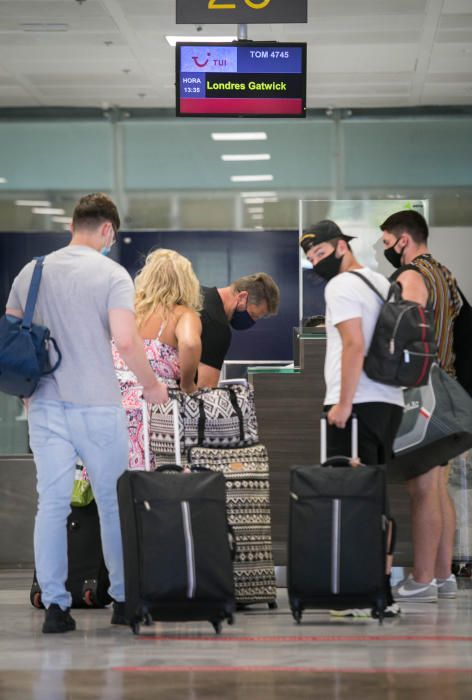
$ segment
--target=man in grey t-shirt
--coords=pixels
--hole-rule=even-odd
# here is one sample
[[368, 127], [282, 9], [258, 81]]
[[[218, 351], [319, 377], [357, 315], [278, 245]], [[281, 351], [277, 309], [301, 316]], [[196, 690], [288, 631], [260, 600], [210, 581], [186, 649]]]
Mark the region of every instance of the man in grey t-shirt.
[[[33, 321], [48, 326], [62, 353], [62, 362], [54, 374], [43, 377], [29, 402], [28, 418], [30, 442], [37, 470], [38, 509], [35, 522], [34, 543], [36, 572], [46, 610], [43, 633], [64, 632], [75, 629], [75, 622], [69, 612], [71, 597], [65, 586], [68, 571], [66, 522], [69, 512], [77, 458], [81, 458], [87, 468], [99, 512], [104, 556], [110, 577], [110, 595], [114, 601], [112, 624], [125, 624], [123, 560], [116, 485], [128, 462], [128, 438], [126, 421], [112, 359], [110, 340], [114, 337], [118, 350], [143, 387], [143, 396], [149, 401], [159, 403], [167, 400], [167, 387], [156, 379], [147, 359], [134, 317], [134, 288], [131, 278], [121, 266], [106, 257], [115, 239], [120, 223], [116, 206], [106, 195], [98, 193], [84, 196], [74, 209], [71, 244], [46, 257]], [[23, 268], [14, 281], [7, 303], [7, 313], [19, 317], [23, 316], [34, 265], [33, 260]]]

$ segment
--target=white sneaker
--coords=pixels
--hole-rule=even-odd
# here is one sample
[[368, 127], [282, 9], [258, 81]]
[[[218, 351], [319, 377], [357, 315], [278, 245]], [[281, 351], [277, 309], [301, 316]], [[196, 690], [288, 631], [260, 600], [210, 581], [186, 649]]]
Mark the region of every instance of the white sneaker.
[[393, 597], [396, 602], [409, 602], [436, 603], [438, 600], [438, 587], [434, 578], [430, 583], [419, 583], [414, 580], [411, 574], [408, 577], [399, 583], [392, 589]]
[[438, 598], [443, 599], [456, 599], [458, 590], [457, 581], [455, 575], [451, 574], [447, 579], [437, 579]]

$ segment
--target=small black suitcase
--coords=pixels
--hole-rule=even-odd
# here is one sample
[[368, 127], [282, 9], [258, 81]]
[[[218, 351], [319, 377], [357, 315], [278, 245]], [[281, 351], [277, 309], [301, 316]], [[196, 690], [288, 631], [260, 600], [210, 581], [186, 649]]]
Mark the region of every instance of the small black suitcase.
[[[231, 625], [235, 608], [233, 574], [226, 511], [226, 489], [223, 475], [205, 470], [192, 473], [182, 473], [179, 465], [161, 467], [156, 471], [127, 471], [118, 479], [118, 495], [124, 552], [126, 615], [135, 634], [139, 633], [141, 621], [149, 625], [153, 620], [174, 621], [208, 620], [219, 634], [225, 618]], [[147, 407], [143, 406], [146, 467], [149, 470], [149, 457]]]
[[[68, 578], [66, 582], [66, 588], [72, 595], [72, 608], [92, 607], [102, 608], [111, 602], [108, 590], [110, 585], [108, 574], [103, 557], [101, 542], [99, 517], [96, 504], [93, 500], [89, 505], [82, 507], [72, 507], [67, 522], [68, 562]], [[34, 571], [33, 582], [30, 593], [30, 599], [33, 606], [38, 608], [42, 607], [40, 587]]]
[[[322, 466], [293, 466], [291, 470], [289, 514], [288, 567], [288, 589], [290, 605], [294, 619], [300, 623], [305, 608], [337, 609], [354, 608], [372, 608], [372, 615], [381, 621], [386, 604], [385, 580], [388, 522], [386, 515], [386, 486], [384, 468], [372, 466], [351, 467], [347, 457], [337, 457], [326, 460], [326, 424], [323, 418], [321, 432], [322, 454]], [[352, 420], [353, 448], [352, 457], [357, 457], [357, 419]]]

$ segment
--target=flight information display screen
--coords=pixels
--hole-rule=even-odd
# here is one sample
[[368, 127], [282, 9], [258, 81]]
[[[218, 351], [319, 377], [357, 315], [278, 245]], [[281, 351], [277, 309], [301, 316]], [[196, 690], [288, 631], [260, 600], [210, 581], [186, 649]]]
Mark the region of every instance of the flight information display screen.
[[176, 44], [176, 116], [195, 116], [304, 117], [306, 109], [306, 43], [286, 43], [282, 44], [246, 42], [241, 42], [212, 44], [180, 43]]

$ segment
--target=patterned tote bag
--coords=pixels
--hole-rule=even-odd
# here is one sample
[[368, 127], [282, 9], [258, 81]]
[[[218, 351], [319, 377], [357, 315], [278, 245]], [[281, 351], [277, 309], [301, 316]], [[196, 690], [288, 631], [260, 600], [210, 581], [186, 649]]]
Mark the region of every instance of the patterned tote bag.
[[177, 399], [179, 407], [178, 429], [182, 455], [192, 447], [223, 448], [245, 447], [257, 444], [259, 440], [253, 388], [236, 384], [212, 389], [202, 389], [188, 395], [178, 390], [169, 392], [170, 398], [166, 404], [154, 404], [151, 410], [150, 425], [151, 450], [154, 454], [174, 456], [174, 429], [172, 401]]

